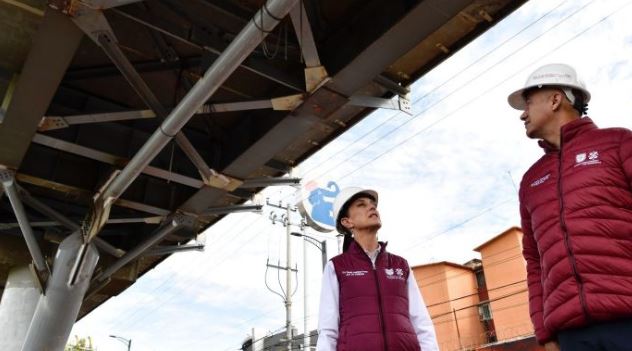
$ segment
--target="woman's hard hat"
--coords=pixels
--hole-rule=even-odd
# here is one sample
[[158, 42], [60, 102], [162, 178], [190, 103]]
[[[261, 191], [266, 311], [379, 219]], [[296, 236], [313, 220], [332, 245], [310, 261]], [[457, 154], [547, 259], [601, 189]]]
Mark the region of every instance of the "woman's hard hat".
[[[537, 69], [531, 73], [523, 87], [515, 91], [508, 96], [508, 102], [511, 107], [518, 110], [525, 110], [526, 104], [523, 94], [525, 90], [532, 88], [540, 88], [544, 86], [558, 86], [564, 88], [576, 89], [582, 92], [585, 98], [584, 103], [588, 103], [591, 97], [590, 93], [586, 88], [584, 84], [578, 77], [575, 69], [567, 64], [547, 64]], [[573, 104], [576, 97], [568, 90], [564, 89], [565, 94]]]
[[359, 193], [365, 193], [372, 196], [377, 205], [378, 199], [378, 194], [375, 190], [358, 187], [349, 187], [341, 190], [334, 200], [333, 209], [333, 216], [335, 220], [336, 228], [340, 233], [344, 233], [345, 229], [340, 222], [341, 211], [345, 206], [349, 200]]

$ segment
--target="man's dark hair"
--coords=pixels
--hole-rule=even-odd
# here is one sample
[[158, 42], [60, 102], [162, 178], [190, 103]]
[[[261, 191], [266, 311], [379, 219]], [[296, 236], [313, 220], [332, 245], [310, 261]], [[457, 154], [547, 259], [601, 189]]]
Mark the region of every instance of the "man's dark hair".
[[[580, 117], [585, 115], [587, 113], [588, 105], [586, 102], [586, 97], [582, 91], [577, 89], [570, 89], [575, 98], [575, 100], [572, 106], [579, 113]], [[526, 89], [522, 92], [522, 97], [526, 100], [528, 95], [534, 91], [542, 88], [557, 89], [561, 90], [566, 87], [560, 86], [543, 86], [541, 87], [533, 87]]]
[[577, 89], [572, 89], [571, 91], [575, 97], [575, 101], [573, 105], [573, 108], [579, 112], [580, 116], [584, 116], [587, 113], [588, 105], [585, 101], [586, 101], [586, 97], [583, 92]]

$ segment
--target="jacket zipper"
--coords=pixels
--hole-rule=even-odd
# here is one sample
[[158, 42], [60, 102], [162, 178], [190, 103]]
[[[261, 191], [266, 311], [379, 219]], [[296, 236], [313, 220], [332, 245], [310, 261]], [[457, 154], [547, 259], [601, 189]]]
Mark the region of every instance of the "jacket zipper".
[[387, 338], [384, 319], [383, 314], [382, 307], [382, 303], [381, 292], [378, 277], [376, 265], [379, 257], [382, 253], [382, 251], [380, 251], [377, 256], [374, 264], [370, 258], [365, 253], [365, 255], [370, 262], [373, 268], [374, 277], [377, 291], [378, 299], [378, 308], [380, 319], [380, 324], [382, 331], [384, 351], [388, 351], [387, 342]]
[[570, 244], [570, 238], [564, 217], [564, 202], [562, 190], [562, 164], [563, 156], [562, 152], [563, 148], [563, 135], [560, 135], [560, 143], [558, 165], [558, 194], [560, 206], [560, 225], [563, 232], [565, 245], [572, 269], [574, 277], [579, 287], [579, 298], [583, 313], [587, 321], [591, 320], [585, 300], [583, 281], [578, 271], [575, 257]]

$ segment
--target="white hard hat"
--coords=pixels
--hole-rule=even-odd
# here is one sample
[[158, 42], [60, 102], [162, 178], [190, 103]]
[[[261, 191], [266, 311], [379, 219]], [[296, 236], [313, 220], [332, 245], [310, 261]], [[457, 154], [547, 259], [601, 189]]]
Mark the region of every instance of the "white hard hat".
[[333, 216], [335, 220], [336, 228], [340, 233], [344, 233], [344, 227], [340, 224], [339, 220], [340, 220], [339, 216], [342, 209], [349, 200], [354, 196], [360, 193], [365, 193], [373, 197], [377, 205], [378, 198], [378, 194], [375, 190], [358, 187], [349, 187], [341, 190], [336, 197], [334, 201], [333, 208]]
[[[585, 97], [585, 103], [589, 102], [591, 96], [585, 85], [578, 77], [574, 68], [566, 64], [547, 64], [537, 69], [530, 74], [524, 86], [509, 95], [508, 100], [509, 105], [515, 109], [523, 111], [526, 107], [526, 103], [523, 94], [525, 90], [536, 87], [540, 88], [543, 86], [559, 86], [565, 88], [577, 89], [583, 93]], [[575, 98], [571, 91], [565, 89], [564, 92], [572, 103], [574, 103]]]

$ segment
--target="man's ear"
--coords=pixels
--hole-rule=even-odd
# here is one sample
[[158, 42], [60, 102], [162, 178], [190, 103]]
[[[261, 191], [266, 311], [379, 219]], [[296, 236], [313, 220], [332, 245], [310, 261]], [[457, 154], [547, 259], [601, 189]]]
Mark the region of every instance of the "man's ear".
[[564, 99], [565, 95], [560, 91], [556, 91], [552, 94], [551, 99], [552, 104], [551, 106], [553, 111], [555, 111], [559, 110], [562, 104], [562, 100]]

